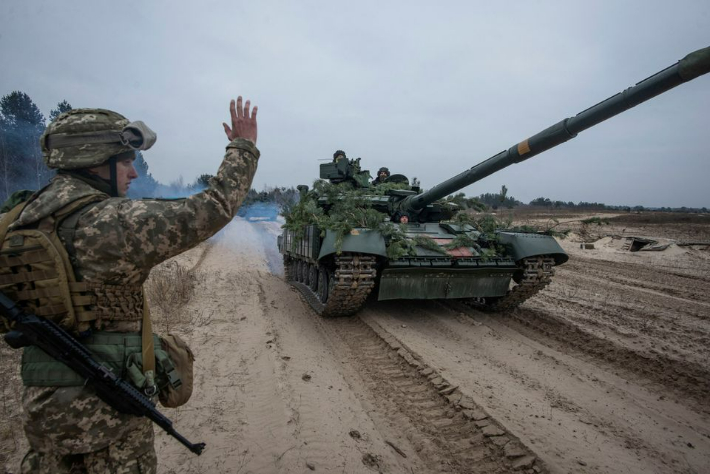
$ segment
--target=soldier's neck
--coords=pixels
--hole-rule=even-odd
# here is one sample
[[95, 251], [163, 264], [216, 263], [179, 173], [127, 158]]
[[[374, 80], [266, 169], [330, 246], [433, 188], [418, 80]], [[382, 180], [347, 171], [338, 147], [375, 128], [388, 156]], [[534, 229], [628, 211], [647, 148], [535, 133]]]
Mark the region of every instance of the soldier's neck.
[[96, 175], [89, 173], [84, 170], [59, 170], [58, 174], [64, 174], [69, 175], [86, 183], [96, 189], [112, 197], [112, 191], [110, 182]]

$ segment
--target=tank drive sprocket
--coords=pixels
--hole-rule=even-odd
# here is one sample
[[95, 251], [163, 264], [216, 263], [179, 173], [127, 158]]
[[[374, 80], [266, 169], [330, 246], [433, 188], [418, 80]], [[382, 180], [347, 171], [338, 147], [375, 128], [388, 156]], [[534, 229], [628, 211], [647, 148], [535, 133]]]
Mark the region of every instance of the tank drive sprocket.
[[489, 312], [506, 312], [511, 311], [549, 285], [554, 274], [554, 267], [555, 263], [554, 258], [547, 256], [536, 256], [523, 259], [522, 261], [523, 271], [521, 276], [512, 287], [505, 296], [496, 298], [472, 298], [465, 300], [465, 303], [477, 309]]

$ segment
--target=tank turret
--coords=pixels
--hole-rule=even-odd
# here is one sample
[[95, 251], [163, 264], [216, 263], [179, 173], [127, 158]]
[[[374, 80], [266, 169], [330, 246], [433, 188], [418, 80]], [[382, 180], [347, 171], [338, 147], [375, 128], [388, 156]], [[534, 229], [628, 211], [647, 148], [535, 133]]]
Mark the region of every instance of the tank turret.
[[413, 184], [402, 174], [393, 174], [384, 180], [371, 181], [370, 172], [361, 169], [360, 159], [349, 159], [341, 149], [335, 152], [332, 162], [320, 164], [320, 178], [311, 190], [306, 186], [299, 186], [300, 202], [286, 212], [284, 231], [278, 239], [279, 251], [283, 254], [286, 279], [301, 292], [316, 312], [324, 316], [348, 315], [358, 311], [373, 291], [379, 300], [398, 299], [458, 299], [486, 310], [505, 311], [515, 308], [550, 283], [556, 266], [570, 259], [553, 236], [529, 230], [505, 229], [476, 222], [468, 213], [459, 213], [455, 204], [442, 198], [513, 164], [519, 163], [571, 139], [584, 130], [692, 79], [710, 72], [710, 51], [710, 46], [687, 55], [684, 59], [625, 90], [524, 140], [463, 172], [423, 192], [415, 178]]

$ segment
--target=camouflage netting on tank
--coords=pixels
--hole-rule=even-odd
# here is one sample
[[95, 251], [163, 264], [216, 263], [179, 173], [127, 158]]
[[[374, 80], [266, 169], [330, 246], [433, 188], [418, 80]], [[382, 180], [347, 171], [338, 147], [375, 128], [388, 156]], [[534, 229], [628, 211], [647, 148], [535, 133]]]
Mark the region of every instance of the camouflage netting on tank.
[[[283, 227], [288, 230], [296, 231], [296, 239], [301, 237], [300, 231], [310, 225], [316, 225], [321, 231], [322, 238], [327, 230], [334, 232], [336, 249], [340, 252], [344, 237], [356, 228], [373, 230], [381, 233], [387, 241], [387, 258], [394, 259], [417, 255], [416, 247], [438, 252], [445, 256], [447, 250], [462, 247], [472, 247], [485, 259], [505, 254], [505, 250], [500, 243], [496, 232], [504, 229], [515, 232], [526, 232], [545, 233], [549, 235], [561, 235], [550, 228], [543, 230], [529, 226], [512, 227], [512, 222], [489, 214], [484, 214], [467, 211], [457, 212], [450, 222], [459, 225], [469, 225], [481, 235], [459, 234], [448, 245], [442, 246], [427, 236], [406, 237], [406, 225], [393, 223], [388, 214], [372, 208], [372, 197], [386, 196], [389, 191], [409, 188], [405, 184], [387, 183], [372, 187], [356, 188], [347, 183], [334, 184], [323, 180], [316, 180], [313, 185], [313, 189], [305, 194], [298, 203], [285, 206], [282, 212], [286, 222]], [[326, 202], [318, 203], [321, 198]]]
[[[407, 189], [407, 185], [399, 184], [383, 184], [376, 187], [360, 188], [356, 189], [350, 183], [333, 184], [323, 180], [316, 180], [313, 185], [313, 189], [307, 193], [298, 203], [284, 207], [282, 214], [285, 218], [284, 229], [296, 231], [296, 239], [300, 237], [300, 231], [309, 225], [316, 225], [321, 231], [321, 237], [325, 235], [326, 229], [334, 232], [336, 236], [335, 244], [338, 253], [342, 247], [343, 239], [353, 228], [365, 228], [381, 232], [385, 237], [401, 243], [388, 249], [388, 258], [391, 249], [394, 255], [400, 254], [406, 246], [407, 239], [399, 226], [390, 222], [390, 216], [372, 208], [371, 196], [384, 196], [388, 190], [399, 189]], [[325, 199], [325, 205], [329, 208], [327, 213], [318, 202], [320, 198]]]
[[[516, 232], [531, 232], [559, 236], [564, 234], [554, 231], [554, 226], [545, 229], [529, 226], [521, 226], [513, 227], [510, 219], [505, 220], [489, 214], [481, 214], [468, 211], [456, 213], [451, 222], [458, 225], [469, 225], [480, 234], [476, 237], [469, 234], [458, 234], [449, 245], [442, 246], [427, 236], [406, 237], [406, 225], [392, 223], [389, 215], [372, 208], [372, 196], [386, 196], [388, 191], [399, 189], [407, 189], [407, 185], [386, 183], [375, 187], [355, 188], [348, 183], [334, 184], [321, 180], [316, 180], [312, 188], [298, 203], [284, 207], [282, 213], [286, 221], [284, 228], [298, 232], [309, 225], [317, 225], [324, 237], [326, 229], [336, 234], [336, 249], [340, 250], [345, 236], [354, 228], [365, 228], [380, 232], [388, 242], [387, 249], [388, 259], [395, 259], [416, 255], [416, 246], [446, 255], [446, 250], [461, 247], [472, 247], [484, 258], [492, 258], [505, 252], [499, 241], [496, 231], [505, 230]], [[319, 199], [324, 199], [326, 210]], [[300, 233], [296, 232], [296, 238], [300, 238]]]

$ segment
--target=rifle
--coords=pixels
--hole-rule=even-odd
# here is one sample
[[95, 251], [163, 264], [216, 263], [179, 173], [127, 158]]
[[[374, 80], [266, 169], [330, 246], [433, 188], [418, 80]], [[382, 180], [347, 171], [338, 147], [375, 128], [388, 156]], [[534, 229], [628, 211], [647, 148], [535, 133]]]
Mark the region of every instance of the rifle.
[[14, 349], [31, 345], [35, 345], [57, 360], [62, 362], [89, 382], [94, 387], [99, 398], [121, 413], [147, 417], [194, 453], [200, 455], [205, 447], [204, 443], [192, 444], [172, 427], [172, 421], [159, 412], [152, 401], [127, 382], [116, 375], [107, 368], [95, 361], [91, 353], [69, 333], [51, 320], [25, 313], [7, 296], [0, 292], [0, 312], [11, 324], [12, 330], [4, 336], [5, 341]]

